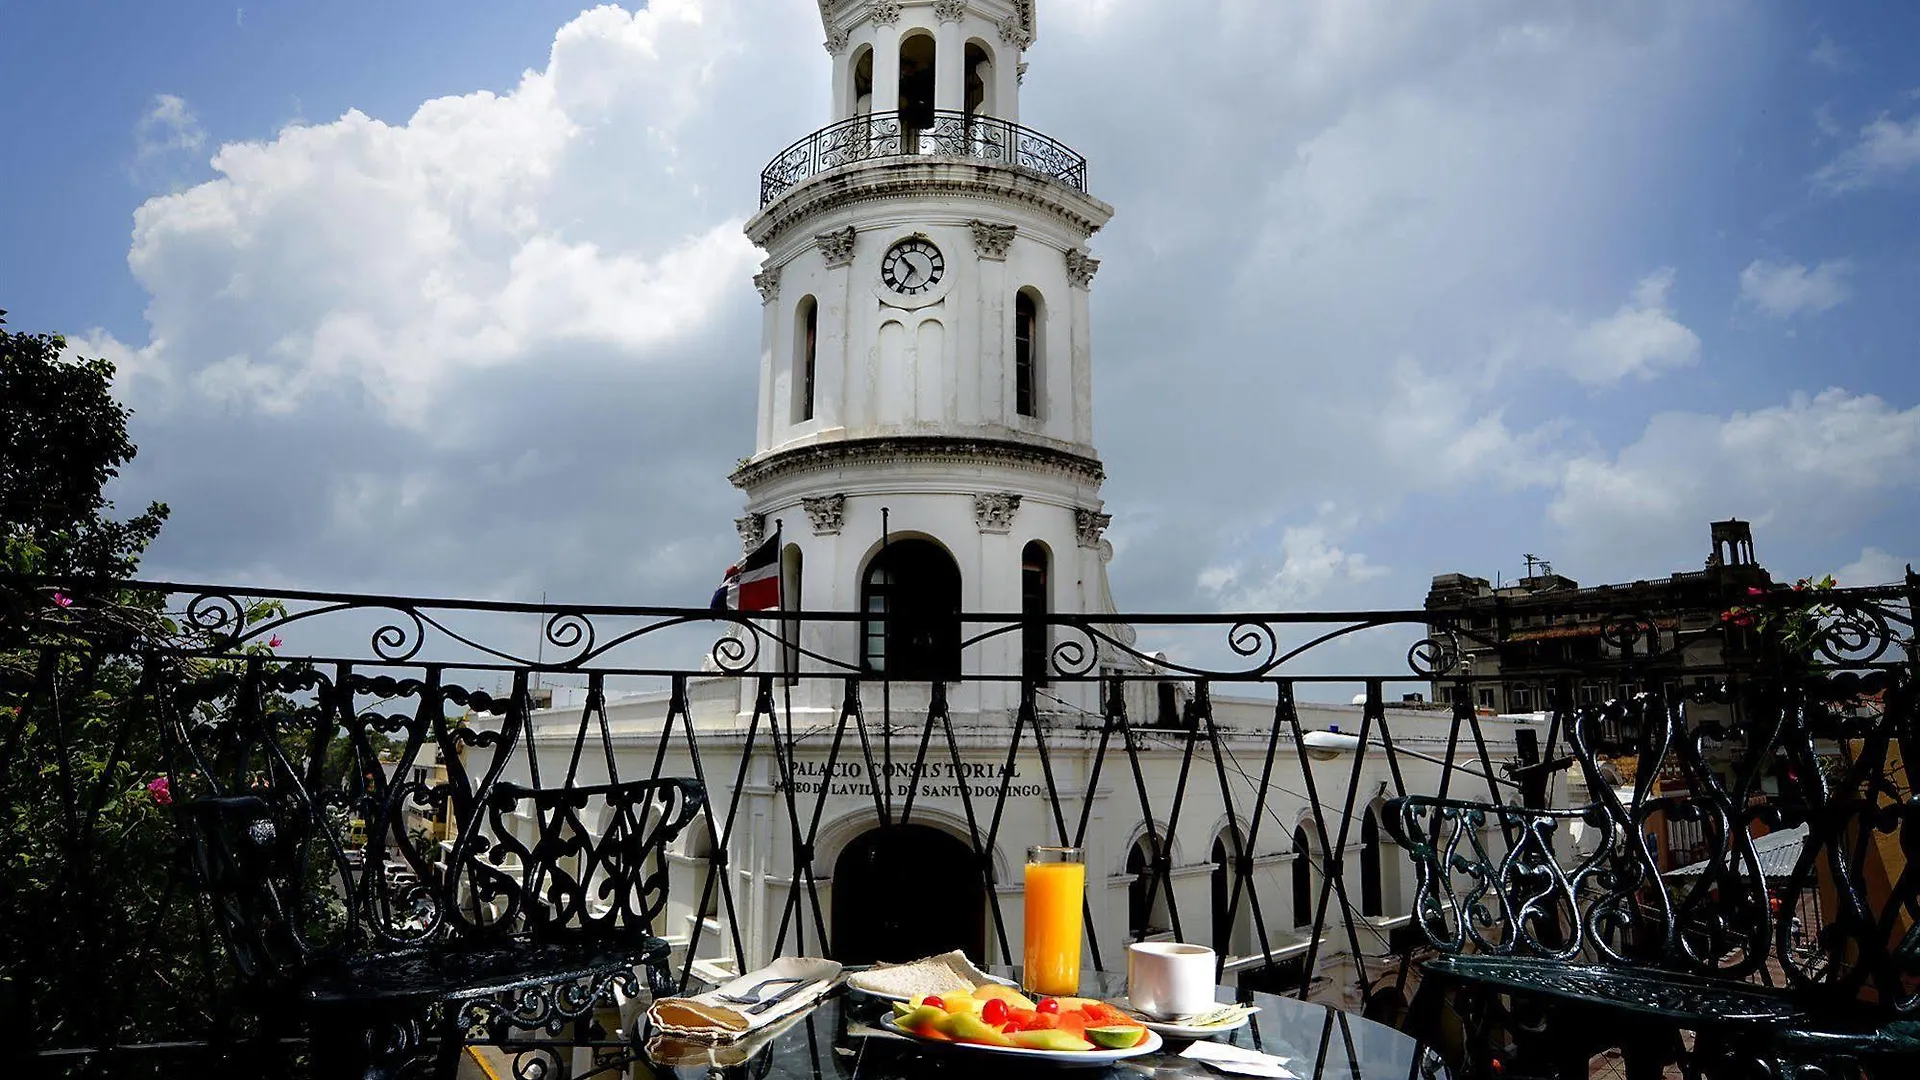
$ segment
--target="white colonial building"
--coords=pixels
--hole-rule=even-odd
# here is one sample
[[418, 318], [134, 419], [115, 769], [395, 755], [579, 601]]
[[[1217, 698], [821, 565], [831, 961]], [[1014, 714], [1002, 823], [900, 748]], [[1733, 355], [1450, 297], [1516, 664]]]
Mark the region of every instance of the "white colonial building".
[[[764, 720], [742, 765], [759, 679], [718, 673], [689, 681], [684, 712], [669, 720], [669, 693], [613, 700], [604, 709], [622, 778], [649, 774], [665, 735], [664, 773], [695, 771], [681, 717], [694, 733], [721, 829], [739, 784], [739, 809], [724, 837], [731, 910], [706, 883], [712, 841], [697, 829], [676, 854], [669, 936], [685, 942], [698, 924], [702, 963], [755, 965], [799, 940], [854, 962], [957, 943], [985, 962], [1004, 961], [972, 846], [984, 837], [1003, 781], [1009, 795], [989, 857], [1008, 937], [1018, 954], [1024, 847], [1061, 840], [1030, 734], [1003, 778], [1020, 682], [972, 679], [980, 672], [1044, 674], [1056, 639], [1019, 630], [961, 647], [984, 627], [959, 623], [958, 612], [1112, 615], [1101, 464], [1092, 442], [1093, 358], [1089, 304], [1098, 265], [1087, 244], [1114, 211], [1087, 192], [1085, 160], [1019, 123], [1019, 90], [1036, 33], [1035, 0], [820, 0], [832, 84], [830, 124], [777, 157], [762, 178], [763, 205], [746, 230], [767, 256], [754, 282], [765, 304], [753, 452], [731, 476], [747, 497], [739, 527], [749, 549], [778, 532], [785, 610], [846, 613], [842, 620], [787, 624], [805, 654], [765, 648], [754, 663], [776, 678], [779, 729], [795, 733], [793, 812]], [[1192, 688], [1123, 650], [1103, 648], [1094, 664], [1147, 677], [1127, 685], [1144, 784], [1116, 740], [1093, 776], [1102, 737], [1097, 684], [1055, 679], [1035, 696], [1069, 835], [1085, 814], [1093, 931], [1108, 966], [1122, 966], [1129, 934], [1173, 930], [1165, 893], [1150, 903], [1141, 884], [1153, 861], [1141, 786], [1165, 845], [1183, 936], [1224, 947], [1237, 967], [1261, 961], [1247, 901], [1231, 927], [1219, 925], [1234, 823], [1248, 836], [1276, 714], [1270, 686], [1237, 701], [1213, 688], [1223, 761], [1203, 739], [1189, 761], [1182, 709]], [[1308, 757], [1328, 837], [1347, 836], [1346, 881], [1369, 926], [1362, 951], [1385, 952], [1381, 928], [1405, 909], [1412, 881], [1376, 822], [1392, 773], [1377, 747], [1353, 780], [1354, 749], [1335, 738]], [[1281, 739], [1251, 855], [1268, 938], [1277, 953], [1300, 953], [1327, 865], [1299, 752], [1289, 733]], [[1408, 790], [1434, 789], [1446, 745], [1448, 714], [1394, 703], [1392, 730]], [[906, 825], [880, 828], [882, 814], [898, 820], [936, 684], [945, 692], [961, 760], [957, 769], [938, 726]], [[595, 712], [564, 695], [538, 717], [538, 753], [563, 756]], [[1304, 729], [1359, 731], [1360, 706], [1300, 704]], [[861, 746], [862, 723], [871, 755], [894, 769], [879, 807]], [[1348, 951], [1336, 900], [1325, 951]], [[608, 763], [589, 752], [579, 765], [583, 781], [605, 774]], [[860, 694], [861, 722], [841, 723], [850, 685]], [[796, 864], [795, 829], [813, 836], [808, 864]], [[1498, 735], [1494, 759], [1511, 757], [1511, 736]], [[1131, 645], [1130, 628], [1111, 625], [1113, 639]], [[1340, 812], [1353, 786], [1353, 821]], [[736, 932], [747, 955], [729, 957]]]

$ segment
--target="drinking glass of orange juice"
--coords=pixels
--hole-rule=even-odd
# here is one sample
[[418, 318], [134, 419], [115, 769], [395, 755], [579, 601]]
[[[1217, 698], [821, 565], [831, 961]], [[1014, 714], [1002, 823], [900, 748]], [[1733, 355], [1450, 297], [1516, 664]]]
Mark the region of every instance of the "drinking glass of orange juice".
[[1076, 847], [1031, 846], [1025, 867], [1025, 917], [1023, 989], [1040, 995], [1069, 996], [1078, 993], [1083, 929], [1083, 906], [1086, 879], [1083, 851]]

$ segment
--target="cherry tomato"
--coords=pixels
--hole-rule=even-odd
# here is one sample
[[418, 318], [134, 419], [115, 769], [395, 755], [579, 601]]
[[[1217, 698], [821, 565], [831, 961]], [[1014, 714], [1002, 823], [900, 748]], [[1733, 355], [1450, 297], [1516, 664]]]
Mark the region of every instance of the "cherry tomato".
[[995, 998], [984, 1002], [981, 1013], [981, 1019], [986, 1023], [997, 1027], [1008, 1020], [1010, 1008], [1004, 999]]
[[945, 1006], [944, 1002], [940, 997], [930, 995], [923, 998], [922, 1004], [945, 1010]]
[[1044, 1014], [1058, 1014], [1060, 1010], [1060, 1004], [1055, 998], [1043, 998], [1036, 1006], [1036, 1012]]

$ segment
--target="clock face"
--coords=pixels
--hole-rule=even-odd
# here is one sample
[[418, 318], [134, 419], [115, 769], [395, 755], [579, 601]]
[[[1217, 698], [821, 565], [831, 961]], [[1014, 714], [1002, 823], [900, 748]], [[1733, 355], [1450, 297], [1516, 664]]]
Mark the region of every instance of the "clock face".
[[886, 253], [881, 269], [881, 277], [886, 286], [901, 295], [916, 296], [924, 293], [935, 287], [944, 277], [945, 269], [944, 258], [938, 248], [925, 238], [913, 237], [898, 242]]

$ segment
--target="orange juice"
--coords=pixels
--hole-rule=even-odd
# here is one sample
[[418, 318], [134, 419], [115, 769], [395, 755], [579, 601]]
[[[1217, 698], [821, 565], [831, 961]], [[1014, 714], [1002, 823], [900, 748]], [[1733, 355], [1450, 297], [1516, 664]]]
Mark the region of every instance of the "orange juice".
[[1085, 886], [1085, 864], [1077, 861], [1029, 861], [1025, 867], [1025, 920], [1023, 988], [1040, 994], [1056, 996], [1077, 994], [1079, 988], [1083, 925], [1082, 921]]

